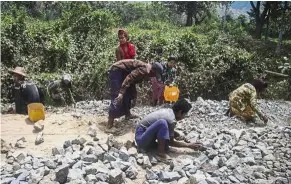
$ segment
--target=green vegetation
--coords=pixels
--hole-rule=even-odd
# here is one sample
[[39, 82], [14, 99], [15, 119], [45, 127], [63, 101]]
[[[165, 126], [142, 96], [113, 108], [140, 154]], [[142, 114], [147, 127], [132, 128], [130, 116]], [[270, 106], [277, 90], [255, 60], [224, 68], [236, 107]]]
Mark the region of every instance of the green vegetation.
[[[225, 18], [226, 24], [222, 27], [222, 20], [212, 11], [219, 3], [207, 4], [199, 4], [199, 14], [193, 14], [192, 26], [183, 26], [191, 22], [187, 17], [183, 23], [183, 16], [180, 12], [185, 12], [181, 5], [174, 2], [133, 3], [129, 2], [1, 2], [1, 89], [2, 101], [7, 102], [11, 97], [11, 89], [12, 81], [7, 69], [24, 65], [30, 77], [43, 88], [50, 81], [58, 78], [59, 74], [66, 72], [72, 74], [74, 80], [73, 93], [77, 100], [86, 99], [102, 99], [108, 97], [107, 87], [107, 69], [115, 60], [115, 48], [118, 44], [117, 35], [118, 28], [122, 27], [129, 31], [130, 40], [136, 45], [138, 58], [143, 61], [157, 61], [170, 55], [176, 55], [180, 62], [180, 68], [178, 84], [181, 90], [182, 96], [194, 98], [198, 96], [215, 99], [226, 99], [229, 92], [250, 79], [263, 74], [265, 69], [281, 72], [282, 67], [291, 62], [291, 54], [290, 27], [291, 22], [286, 22], [280, 16], [290, 16], [290, 9], [269, 20], [269, 40], [257, 39], [256, 26], [254, 21], [247, 22], [245, 16]], [[287, 97], [287, 81], [269, 77], [271, 85], [265, 97], [277, 99], [281, 99]], [[280, 19], [284, 26], [279, 31], [271, 22]], [[279, 50], [277, 36], [284, 28], [284, 32]], [[283, 72], [290, 73], [290, 67]], [[267, 28], [263, 27], [262, 32]], [[203, 19], [198, 17], [203, 15]]]

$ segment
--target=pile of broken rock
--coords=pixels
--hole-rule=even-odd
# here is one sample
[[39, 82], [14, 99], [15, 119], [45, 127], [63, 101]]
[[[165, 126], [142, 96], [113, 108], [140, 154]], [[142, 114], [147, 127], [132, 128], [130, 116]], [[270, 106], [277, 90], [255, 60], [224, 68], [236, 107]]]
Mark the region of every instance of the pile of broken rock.
[[[250, 126], [234, 118], [230, 118], [223, 115], [228, 106], [226, 101], [215, 101], [199, 99], [192, 103], [193, 107], [187, 118], [177, 124], [177, 129], [181, 135], [180, 139], [190, 142], [201, 141], [208, 149], [203, 152], [193, 152], [182, 154], [176, 154], [175, 149], [169, 154], [174, 157], [170, 164], [158, 162], [152, 154], [139, 152], [132, 144], [124, 144], [115, 140], [114, 136], [109, 136], [106, 143], [99, 142], [97, 133], [94, 127], [90, 126], [87, 130], [93, 141], [88, 141], [81, 137], [64, 142], [62, 147], [52, 149], [52, 156], [48, 158], [38, 157], [22, 150], [25, 139], [21, 137], [14, 146], [5, 144], [1, 139], [1, 152], [6, 154], [6, 164], [1, 166], [1, 183], [10, 184], [33, 184], [62, 183], [79, 184], [86, 183], [113, 184], [130, 183], [161, 184], [165, 183], [178, 184], [229, 184], [233, 183], [248, 184], [291, 184], [291, 128], [288, 124], [288, 120], [291, 116], [291, 103], [279, 102], [259, 101], [259, 106], [270, 116], [270, 123], [263, 127]], [[102, 115], [107, 113], [108, 101], [92, 101], [90, 102], [78, 102], [77, 107], [74, 111], [78, 114], [95, 113]], [[159, 108], [147, 107], [137, 107], [132, 110], [141, 117]], [[44, 128], [40, 126], [34, 128], [40, 131]]]

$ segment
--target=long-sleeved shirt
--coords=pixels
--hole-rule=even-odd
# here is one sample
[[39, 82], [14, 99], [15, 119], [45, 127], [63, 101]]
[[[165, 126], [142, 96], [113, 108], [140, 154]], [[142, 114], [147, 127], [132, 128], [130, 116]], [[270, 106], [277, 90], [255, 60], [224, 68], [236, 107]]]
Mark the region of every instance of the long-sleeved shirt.
[[50, 94], [61, 94], [63, 90], [64, 91], [65, 91], [69, 97], [70, 101], [70, 103], [75, 103], [72, 93], [72, 89], [71, 85], [67, 86], [63, 86], [61, 81], [60, 80], [56, 80], [49, 84], [48, 89]]
[[40, 102], [40, 98], [38, 89], [37, 87], [32, 81], [28, 80], [29, 81], [24, 81], [18, 82], [14, 84], [14, 91], [15, 105], [16, 113], [21, 114], [27, 114], [27, 105], [31, 103], [38, 103]]
[[113, 64], [113, 65], [108, 69], [113, 71], [116, 70], [122, 70], [128, 73], [128, 74], [124, 80], [119, 91], [120, 94], [125, 94], [126, 90], [129, 88], [131, 84], [135, 84], [141, 81], [148, 76], [149, 76], [151, 69], [151, 64], [148, 64], [139, 60], [129, 59], [124, 59], [126, 60], [121, 60]]
[[247, 84], [244, 84], [235, 90], [230, 94], [230, 100], [236, 101], [237, 107], [234, 107], [239, 109], [242, 111], [248, 107], [246, 106], [250, 106], [253, 111], [258, 114], [258, 115], [261, 119], [263, 116], [263, 115], [259, 110], [257, 106], [257, 102], [256, 101], [257, 97], [257, 93], [255, 87], [249, 83], [245, 83]]
[[176, 69], [172, 67], [168, 67], [167, 64], [168, 63], [164, 63], [163, 65], [164, 69], [164, 71], [162, 75], [162, 81], [164, 84], [167, 80], [168, 81], [171, 83], [175, 83], [176, 77]]

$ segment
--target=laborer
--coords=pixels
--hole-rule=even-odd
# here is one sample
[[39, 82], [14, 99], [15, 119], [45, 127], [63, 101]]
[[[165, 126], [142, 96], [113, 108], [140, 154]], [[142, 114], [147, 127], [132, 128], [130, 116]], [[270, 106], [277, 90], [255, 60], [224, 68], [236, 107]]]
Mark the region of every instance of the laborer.
[[[72, 79], [70, 75], [66, 74], [64, 74], [61, 78], [60, 80], [57, 80], [50, 83], [47, 88], [48, 93], [52, 100], [56, 103], [60, 103], [63, 105], [71, 104], [75, 104], [75, 101], [72, 94]], [[65, 98], [63, 94], [64, 93], [66, 94], [68, 98], [65, 99]], [[67, 101], [65, 100], [68, 99]]]
[[134, 85], [140, 82], [144, 79], [146, 79], [152, 76], [161, 75], [163, 71], [163, 68], [161, 64], [156, 62], [151, 64], [146, 63], [138, 60], [131, 59], [121, 60], [113, 64], [109, 69], [109, 75], [111, 98], [111, 102], [109, 112], [109, 117], [107, 127], [109, 129], [113, 127], [114, 118], [118, 118], [124, 115], [126, 119], [136, 118], [136, 116], [132, 115], [130, 111], [131, 107], [131, 102], [132, 98], [136, 99], [136, 93], [133, 95], [131, 90], [128, 90], [130, 86]]
[[266, 115], [265, 115], [258, 109], [256, 99], [257, 99], [257, 95], [263, 92], [267, 87], [267, 82], [266, 84], [263, 80], [257, 79], [253, 79], [250, 83], [246, 83], [241, 86], [235, 90], [231, 93], [230, 93], [229, 97], [230, 113], [236, 115], [243, 120], [247, 121], [254, 120], [255, 115], [257, 114], [261, 120], [263, 120], [266, 124], [268, 120], [268, 119]]
[[129, 40], [128, 33], [127, 31], [121, 29], [121, 30], [118, 31], [119, 46], [116, 49], [116, 57], [117, 61], [119, 61], [125, 59], [134, 59], [136, 55], [136, 53], [135, 46], [131, 43], [127, 40]]
[[153, 105], [155, 106], [158, 104], [162, 104], [164, 101], [164, 93], [165, 85], [174, 85], [176, 81], [175, 82], [176, 76], [176, 70], [174, 67], [176, 62], [176, 58], [174, 56], [170, 56], [169, 58], [168, 56], [168, 62], [162, 64], [164, 69], [164, 71], [161, 78], [159, 79], [158, 79], [155, 77], [151, 78], [152, 86], [152, 97]]
[[192, 107], [191, 104], [184, 99], [180, 99], [170, 108], [161, 109], [156, 111], [149, 114], [141, 120], [138, 124], [136, 128], [135, 136], [135, 140], [139, 148], [141, 148], [147, 151], [154, 148], [158, 148], [158, 156], [163, 159], [171, 159], [167, 154], [168, 149], [169, 151], [169, 146], [178, 147], [184, 147], [191, 148], [197, 150], [206, 150], [201, 143], [188, 143], [177, 141], [174, 138], [175, 132], [175, 128], [177, 121], [182, 120]]
[[10, 113], [25, 114], [29, 113], [28, 112], [27, 105], [31, 103], [38, 103], [41, 101], [39, 91], [36, 85], [30, 80], [25, 80], [26, 75], [25, 71], [23, 67], [17, 67], [13, 70], [9, 71], [13, 73], [14, 85], [14, 93], [15, 109], [9, 109]]
[[[116, 49], [116, 61], [119, 61], [125, 59], [135, 59], [136, 53], [135, 47], [129, 40], [128, 32], [126, 30], [120, 29], [118, 32], [119, 45], [118, 46]], [[135, 106], [137, 93], [136, 85], [133, 84], [126, 90], [130, 91], [131, 96], [131, 100], [129, 100], [133, 103], [131, 103], [132, 107]]]

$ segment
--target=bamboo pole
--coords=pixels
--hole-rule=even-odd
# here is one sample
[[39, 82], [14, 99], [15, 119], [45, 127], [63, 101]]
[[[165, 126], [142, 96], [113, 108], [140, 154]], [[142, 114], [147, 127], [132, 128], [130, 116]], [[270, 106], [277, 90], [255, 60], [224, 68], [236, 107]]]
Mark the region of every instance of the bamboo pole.
[[284, 74], [271, 71], [265, 70], [266, 73], [271, 74], [282, 77], [289, 77], [289, 76]]

